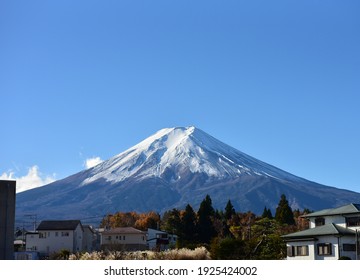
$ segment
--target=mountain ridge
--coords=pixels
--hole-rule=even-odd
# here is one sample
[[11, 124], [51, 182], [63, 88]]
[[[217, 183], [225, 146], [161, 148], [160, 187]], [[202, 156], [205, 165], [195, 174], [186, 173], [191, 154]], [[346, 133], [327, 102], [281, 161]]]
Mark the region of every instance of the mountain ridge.
[[155, 211], [162, 212], [174, 208], [184, 208], [189, 202], [195, 209], [208, 193], [211, 197], [215, 208], [222, 209], [230, 198], [237, 211], [252, 211], [259, 214], [266, 206], [274, 211], [282, 193], [286, 195], [292, 208], [308, 208], [314, 210], [333, 207], [360, 200], [360, 194], [346, 190], [325, 186], [294, 175], [250, 156], [220, 141], [197, 128], [192, 126], [162, 129], [134, 146], [95, 166], [39, 188], [19, 193], [17, 201], [17, 215], [24, 215], [28, 212], [37, 211], [39, 218], [79, 218], [94, 215], [103, 215], [118, 211]]

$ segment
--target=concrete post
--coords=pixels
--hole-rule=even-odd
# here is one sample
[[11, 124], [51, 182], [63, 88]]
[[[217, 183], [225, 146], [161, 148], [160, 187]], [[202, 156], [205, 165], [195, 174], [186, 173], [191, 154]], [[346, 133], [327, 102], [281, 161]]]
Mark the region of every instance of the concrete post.
[[16, 181], [0, 180], [0, 260], [10, 260], [14, 259], [14, 235], [15, 213], [15, 208], [16, 186]]

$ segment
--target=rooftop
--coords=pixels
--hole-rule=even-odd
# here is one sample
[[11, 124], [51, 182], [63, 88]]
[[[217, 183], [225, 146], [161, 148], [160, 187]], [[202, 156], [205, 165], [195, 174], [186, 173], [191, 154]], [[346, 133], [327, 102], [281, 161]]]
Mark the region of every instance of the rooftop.
[[103, 231], [102, 234], [145, 234], [145, 232], [134, 228], [132, 227], [117, 227], [119, 228], [115, 228]]
[[75, 230], [78, 225], [81, 224], [80, 220], [44, 220], [46, 221], [42, 221], [37, 228], [38, 232], [40, 230]]
[[347, 205], [335, 208], [327, 209], [322, 210], [307, 214], [302, 217], [308, 218], [309, 217], [328, 216], [339, 215], [347, 214], [351, 214], [360, 213], [360, 204], [356, 204], [352, 203]]
[[288, 234], [283, 236], [282, 237], [286, 239], [307, 238], [319, 236], [332, 235], [355, 235], [355, 231], [339, 226], [335, 224], [331, 223], [332, 224], [328, 224], [321, 226], [320, 226], [302, 231], [297, 232]]

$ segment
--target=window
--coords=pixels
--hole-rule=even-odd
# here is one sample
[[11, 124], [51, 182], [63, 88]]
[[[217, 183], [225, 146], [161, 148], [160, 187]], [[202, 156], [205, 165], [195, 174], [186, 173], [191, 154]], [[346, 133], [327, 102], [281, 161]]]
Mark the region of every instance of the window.
[[346, 217], [346, 223], [347, 227], [351, 227], [360, 226], [360, 217]]
[[356, 251], [356, 245], [354, 244], [343, 244], [343, 251]]
[[39, 232], [39, 238], [46, 238], [46, 232]]
[[55, 232], [55, 236], [58, 237], [58, 232]]
[[296, 255], [299, 256], [308, 256], [309, 254], [308, 250], [308, 246], [297, 246], [296, 249]]
[[287, 249], [287, 254], [289, 257], [302, 256], [308, 256], [309, 254], [309, 252], [308, 245], [304, 245], [300, 246], [288, 246]]
[[61, 236], [65, 237], [69, 236], [69, 232], [61, 232]]
[[325, 218], [321, 217], [317, 218], [315, 220], [315, 225], [316, 227], [319, 226], [325, 225]]
[[319, 243], [317, 246], [318, 251], [318, 255], [332, 255], [332, 244], [330, 243]]
[[125, 236], [123, 236], [123, 240], [125, 240]]

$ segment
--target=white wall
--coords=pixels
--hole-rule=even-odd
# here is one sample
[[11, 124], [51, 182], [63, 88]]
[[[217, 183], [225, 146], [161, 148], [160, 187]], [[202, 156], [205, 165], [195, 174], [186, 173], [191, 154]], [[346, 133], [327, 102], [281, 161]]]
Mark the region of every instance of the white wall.
[[[146, 241], [147, 242], [145, 233], [131, 233], [133, 234], [125, 233], [123, 234], [119, 233], [115, 233], [111, 234], [104, 232], [101, 235], [101, 245], [120, 244], [141, 244], [146, 245]], [[110, 239], [108, 238], [111, 237]]]
[[[353, 236], [343, 236], [339, 238], [332, 236], [321, 236], [315, 241], [305, 241], [287, 242], [287, 246], [300, 246], [307, 245], [309, 250], [309, 256], [301, 256], [287, 257], [288, 260], [338, 260], [340, 256], [344, 256], [348, 257], [352, 259], [356, 259], [356, 251], [343, 251], [343, 244], [355, 244], [355, 240]], [[332, 255], [318, 255], [317, 244], [321, 243], [331, 243], [332, 249]]]
[[287, 247], [292, 246], [308, 246], [308, 250], [309, 254], [308, 256], [301, 256], [287, 257], [287, 260], [314, 260], [315, 258], [315, 252], [316, 254], [315, 248], [314, 241], [298, 241], [296, 242], [287, 242]]
[[[53, 253], [58, 252], [63, 249], [69, 250], [71, 252], [78, 252], [82, 251], [82, 243], [83, 233], [82, 229], [80, 225], [74, 231], [70, 230], [44, 231], [40, 231], [36, 234], [26, 234], [26, 250], [32, 251], [35, 246], [37, 251], [41, 254], [45, 255], [49, 255]], [[40, 238], [41, 235], [44, 238]]]
[[[320, 236], [322, 237], [318, 237], [318, 239], [315, 244], [315, 260], [338, 260], [339, 256], [338, 253], [339, 247], [338, 242], [338, 238], [333, 236]], [[331, 243], [332, 245], [332, 254], [330, 255], [318, 255], [317, 252], [317, 244], [319, 244], [320, 243]]]
[[351, 236], [342, 236], [340, 240], [340, 246], [339, 244], [340, 250], [340, 256], [345, 256], [351, 258], [353, 260], [357, 259], [356, 258], [356, 251], [344, 251], [343, 248], [343, 244], [354, 244], [355, 246], [355, 237]]
[[[323, 217], [325, 220], [325, 224], [328, 224], [333, 223], [343, 227], [346, 227], [345, 217], [339, 216], [325, 216]], [[315, 217], [311, 217], [313, 218], [310, 218], [309, 225], [310, 228], [315, 228]]]

